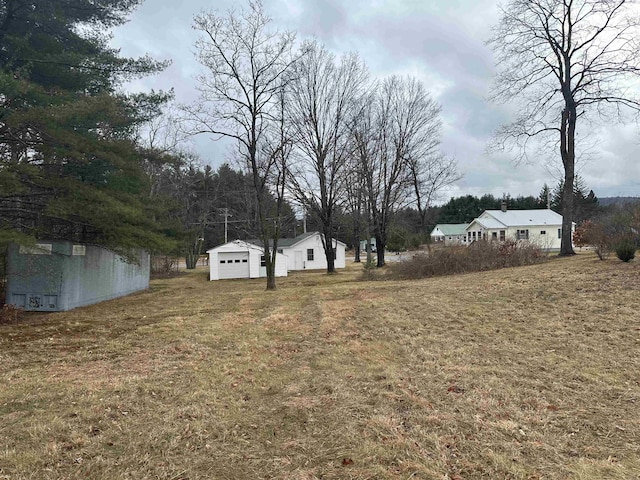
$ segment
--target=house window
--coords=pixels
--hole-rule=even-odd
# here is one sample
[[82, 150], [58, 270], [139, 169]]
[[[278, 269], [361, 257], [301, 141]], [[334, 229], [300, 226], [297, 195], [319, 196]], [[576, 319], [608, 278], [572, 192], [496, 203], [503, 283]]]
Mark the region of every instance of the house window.
[[546, 235], [546, 231], [545, 230], [541, 230], [540, 233], [540, 235]]
[[264, 255], [263, 256], [262, 254], [260, 262], [261, 260], [260, 266], [262, 267], [266, 267], [266, 259]]
[[307, 249], [307, 261], [313, 261], [314, 259], [314, 249]]
[[500, 230], [500, 236], [499, 240], [502, 242], [504, 242], [506, 239], [506, 231], [504, 230]]
[[558, 230], [558, 239], [561, 239], [562, 237], [562, 230], [560, 227]]
[[492, 232], [492, 240], [497, 240], [498, 236], [497, 238], [497, 232]]
[[242, 263], [248, 263], [248, 260], [246, 259], [242, 259]]
[[283, 254], [283, 249], [279, 248], [278, 250], [277, 248], [277, 253], [279, 254]]
[[224, 260], [220, 260], [220, 264], [224, 264], [227, 262]]
[[476, 232], [474, 232], [476, 231], [472, 232], [472, 238], [474, 242], [476, 239]]
[[236, 259], [235, 262], [235, 263], [239, 263], [242, 261], [240, 259]]
[[517, 232], [517, 240], [528, 240], [529, 238], [529, 233], [528, 229], [521, 229], [523, 230], [518, 229]]

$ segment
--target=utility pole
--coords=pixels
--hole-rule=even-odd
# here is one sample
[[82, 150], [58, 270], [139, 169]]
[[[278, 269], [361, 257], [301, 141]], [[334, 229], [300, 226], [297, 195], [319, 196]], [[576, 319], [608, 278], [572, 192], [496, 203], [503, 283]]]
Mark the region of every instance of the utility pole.
[[228, 207], [223, 209], [221, 209], [223, 213], [224, 217], [224, 239], [225, 243], [228, 243], [228, 218], [232, 217], [231, 213], [230, 215]]

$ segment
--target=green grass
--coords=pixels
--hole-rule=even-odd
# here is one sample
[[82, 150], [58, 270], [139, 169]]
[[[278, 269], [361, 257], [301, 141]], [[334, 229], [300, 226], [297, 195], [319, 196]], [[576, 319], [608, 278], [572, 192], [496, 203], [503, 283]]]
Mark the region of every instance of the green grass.
[[299, 273], [280, 280], [277, 292], [265, 292], [263, 280], [208, 282], [206, 270], [152, 282], [150, 291], [65, 313], [28, 315], [20, 324], [0, 325], [0, 478], [17, 479], [332, 479], [407, 478], [420, 479], [631, 479], [640, 478], [640, 263], [597, 260], [591, 253], [534, 266], [415, 281], [361, 282], [360, 267], [351, 266], [341, 274]]

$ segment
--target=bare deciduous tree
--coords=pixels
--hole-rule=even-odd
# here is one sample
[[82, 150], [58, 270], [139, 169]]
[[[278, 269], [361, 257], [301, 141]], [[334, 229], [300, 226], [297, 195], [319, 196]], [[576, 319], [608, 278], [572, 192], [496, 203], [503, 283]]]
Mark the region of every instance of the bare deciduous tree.
[[[237, 141], [244, 166], [252, 177], [258, 209], [260, 236], [264, 246], [268, 290], [276, 289], [275, 266], [279, 228], [274, 227], [267, 199], [271, 193], [282, 193], [282, 188], [274, 187], [270, 181], [284, 178], [275, 171], [283, 158], [275, 154], [283, 149], [284, 145], [275, 148], [271, 145], [271, 154], [265, 154], [268, 132], [277, 130], [280, 107], [279, 96], [285, 86], [289, 71], [296, 60], [293, 54], [295, 35], [290, 32], [272, 32], [269, 28], [270, 19], [265, 12], [260, 0], [249, 2], [249, 9], [238, 12], [230, 11], [225, 17], [209, 12], [195, 17], [194, 26], [202, 35], [196, 44], [198, 60], [207, 70], [198, 77], [199, 99], [197, 103], [184, 109], [196, 126], [193, 133], [212, 133], [216, 138], [227, 137]], [[275, 217], [279, 218], [284, 201], [278, 201]]]
[[[426, 211], [429, 201], [443, 184], [437, 180], [437, 172], [429, 170], [437, 165], [441, 170], [446, 162], [436, 162], [437, 155], [436, 148], [439, 144], [439, 117], [440, 109], [419, 80], [394, 76], [385, 80], [377, 91], [363, 103], [363, 108], [359, 111], [352, 130], [356, 152], [363, 177], [372, 227], [376, 240], [377, 266], [383, 266], [388, 229], [394, 212], [400, 208], [416, 202]], [[451, 183], [457, 178], [455, 163], [449, 162], [444, 169], [447, 173], [446, 183]]]
[[294, 126], [298, 152], [296, 164], [291, 166], [290, 189], [299, 203], [316, 218], [322, 227], [323, 239], [328, 273], [335, 272], [334, 221], [336, 209], [344, 199], [344, 189], [347, 178], [346, 166], [349, 156], [349, 122], [358, 97], [366, 87], [368, 72], [362, 60], [355, 54], [344, 55], [337, 63], [334, 55], [315, 42], [309, 42], [302, 47], [307, 55], [295, 66], [288, 107]]
[[629, 88], [640, 72], [640, 22], [636, 11], [637, 2], [626, 0], [510, 0], [502, 10], [502, 18], [489, 42], [497, 55], [499, 70], [495, 81], [494, 98], [511, 102], [517, 100], [519, 114], [514, 122], [501, 128], [496, 134], [501, 147], [515, 145], [525, 153], [532, 139], [539, 138], [558, 146], [564, 171], [563, 220], [561, 255], [574, 255], [571, 241], [572, 229], [573, 193], [576, 153], [576, 131], [579, 119], [591, 114], [598, 118], [610, 116], [616, 120], [624, 120], [625, 114], [640, 109], [640, 102], [633, 89]]

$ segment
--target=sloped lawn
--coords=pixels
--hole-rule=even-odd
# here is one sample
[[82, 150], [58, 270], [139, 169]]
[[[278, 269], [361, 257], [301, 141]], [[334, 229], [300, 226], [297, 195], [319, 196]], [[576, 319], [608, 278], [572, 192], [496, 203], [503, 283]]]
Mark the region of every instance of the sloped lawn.
[[417, 281], [357, 282], [361, 267], [353, 266], [336, 276], [302, 272], [280, 280], [278, 292], [265, 292], [263, 280], [208, 282], [205, 270], [153, 282], [149, 292], [60, 314], [28, 315], [20, 324], [0, 325], [0, 479], [333, 479], [569, 479], [640, 479], [640, 262], [599, 261], [591, 253], [534, 266]]

